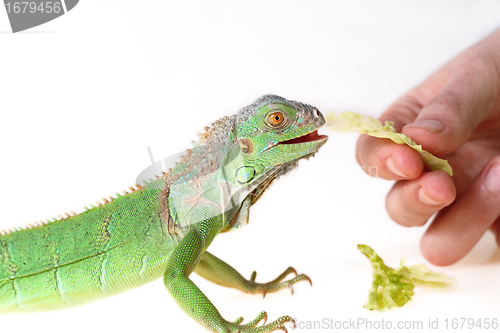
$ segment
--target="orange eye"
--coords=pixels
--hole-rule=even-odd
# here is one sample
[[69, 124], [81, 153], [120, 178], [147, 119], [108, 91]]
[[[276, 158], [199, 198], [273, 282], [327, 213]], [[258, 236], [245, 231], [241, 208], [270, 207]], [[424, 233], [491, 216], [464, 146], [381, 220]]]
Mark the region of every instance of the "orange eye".
[[277, 126], [281, 124], [284, 120], [284, 117], [282, 113], [280, 112], [275, 112], [271, 114], [270, 114], [268, 119], [270, 124], [273, 126]]

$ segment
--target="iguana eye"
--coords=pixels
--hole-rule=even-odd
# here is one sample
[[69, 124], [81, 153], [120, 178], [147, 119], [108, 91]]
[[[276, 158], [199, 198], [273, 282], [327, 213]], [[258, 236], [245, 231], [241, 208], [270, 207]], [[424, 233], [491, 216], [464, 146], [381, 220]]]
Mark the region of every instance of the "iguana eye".
[[270, 114], [268, 118], [269, 122], [272, 126], [277, 126], [281, 125], [284, 120], [284, 115], [280, 112], [275, 112], [271, 114]]

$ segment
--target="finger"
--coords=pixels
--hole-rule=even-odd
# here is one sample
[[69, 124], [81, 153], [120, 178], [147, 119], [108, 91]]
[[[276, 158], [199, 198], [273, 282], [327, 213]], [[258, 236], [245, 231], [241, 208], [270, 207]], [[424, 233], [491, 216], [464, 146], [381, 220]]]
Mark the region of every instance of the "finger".
[[[476, 127], [482, 122], [491, 118], [498, 107], [499, 95], [498, 79], [490, 68], [479, 60], [472, 60], [467, 67], [458, 70], [450, 82], [446, 84], [440, 92], [425, 103], [414, 122], [410, 123], [403, 127], [402, 132], [430, 152], [439, 156], [445, 155], [457, 149], [467, 141]], [[423, 85], [417, 91], [427, 89]]]
[[388, 194], [386, 200], [386, 208], [389, 215], [394, 221], [403, 226], [422, 226], [436, 212], [452, 203], [455, 198], [455, 187], [453, 181], [449, 175], [442, 171], [425, 172], [419, 177], [413, 180], [397, 182]]
[[400, 97], [383, 112], [379, 119], [383, 124], [386, 121], [393, 121], [395, 129], [399, 132], [401, 132], [404, 126], [411, 123], [415, 121], [416, 118], [425, 104], [426, 100], [425, 98], [422, 98], [418, 88], [417, 88]]
[[371, 137], [367, 135], [361, 135], [357, 142], [356, 157], [358, 162], [367, 174], [389, 180], [413, 179], [419, 176], [423, 170], [423, 161], [419, 154], [413, 149], [405, 145], [399, 145], [387, 139], [382, 139]]
[[496, 241], [498, 247], [500, 247], [500, 217], [492, 224], [491, 229], [494, 232]]
[[465, 192], [447, 209], [435, 219], [422, 238], [421, 249], [427, 260], [436, 265], [448, 265], [456, 262], [467, 254], [500, 215], [500, 156], [496, 156], [487, 163]]
[[[357, 141], [356, 156], [358, 162], [367, 173], [388, 180], [394, 180], [413, 179], [419, 176], [423, 170], [423, 163], [419, 154], [411, 148], [405, 145], [399, 145], [394, 143], [389, 140], [382, 140], [365, 135], [361, 135]], [[394, 103], [383, 113], [379, 119], [383, 124], [386, 121], [393, 121], [395, 129], [399, 132], [407, 124], [413, 122], [422, 107], [422, 103], [418, 100], [417, 96], [410, 92], [400, 98]]]

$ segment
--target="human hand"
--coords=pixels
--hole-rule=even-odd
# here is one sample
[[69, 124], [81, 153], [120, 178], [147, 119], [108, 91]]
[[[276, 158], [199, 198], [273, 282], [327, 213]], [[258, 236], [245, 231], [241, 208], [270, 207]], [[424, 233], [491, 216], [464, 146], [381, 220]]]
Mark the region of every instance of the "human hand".
[[398, 145], [388, 140], [381, 140], [364, 135], [358, 139], [356, 156], [359, 164], [369, 171], [369, 166], [377, 166], [380, 178], [397, 181], [386, 197], [386, 208], [391, 218], [402, 226], [422, 226], [434, 213], [439, 212], [421, 239], [421, 250], [426, 259], [436, 265], [448, 265], [454, 263], [466, 255], [489, 228], [496, 232], [496, 241], [500, 246], [500, 29], [484, 40], [468, 49], [446, 64], [421, 84], [397, 100], [380, 117], [382, 124], [387, 120], [394, 121], [396, 129], [422, 145], [424, 149], [437, 156], [448, 160], [454, 171], [453, 178], [442, 171], [426, 171], [419, 153], [405, 145]]

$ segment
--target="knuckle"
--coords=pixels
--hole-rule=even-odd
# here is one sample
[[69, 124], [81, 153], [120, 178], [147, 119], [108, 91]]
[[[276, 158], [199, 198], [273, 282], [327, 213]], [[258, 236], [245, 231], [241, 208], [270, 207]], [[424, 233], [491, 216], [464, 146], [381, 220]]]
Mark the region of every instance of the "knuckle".
[[465, 100], [464, 94], [458, 91], [454, 90], [443, 90], [434, 100], [429, 103], [435, 106], [453, 110], [462, 113]]
[[491, 73], [491, 60], [492, 58], [490, 54], [486, 53], [481, 53], [469, 59], [467, 66], [465, 66], [463, 70], [465, 75], [471, 77], [478, 74], [487, 73]]
[[[395, 102], [390, 106], [386, 112], [384, 112], [383, 117], [388, 119], [394, 121], [396, 125], [400, 124], [402, 126], [409, 123], [413, 122], [420, 112], [424, 105], [417, 93], [409, 92], [409, 93], [401, 97]], [[397, 128], [398, 131], [401, 130]]]

